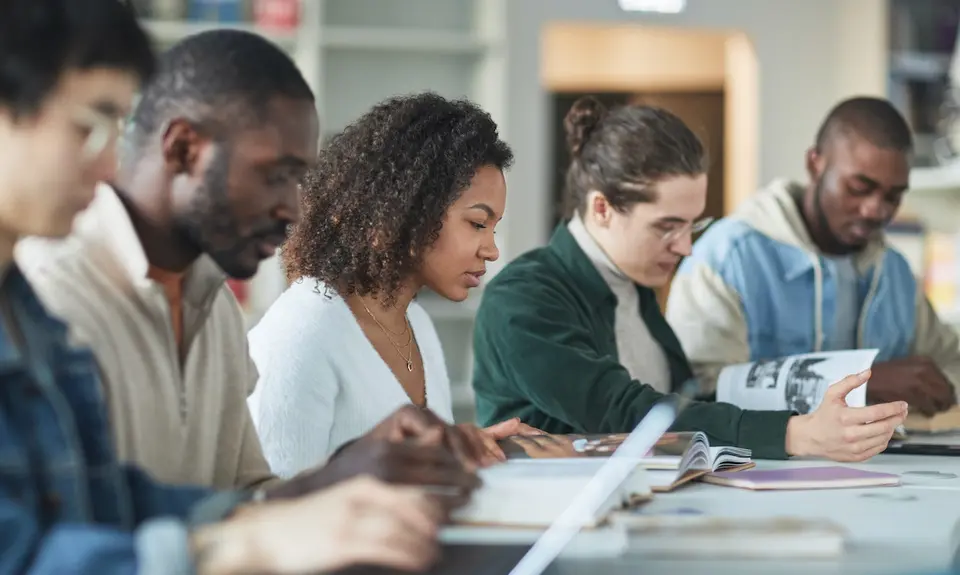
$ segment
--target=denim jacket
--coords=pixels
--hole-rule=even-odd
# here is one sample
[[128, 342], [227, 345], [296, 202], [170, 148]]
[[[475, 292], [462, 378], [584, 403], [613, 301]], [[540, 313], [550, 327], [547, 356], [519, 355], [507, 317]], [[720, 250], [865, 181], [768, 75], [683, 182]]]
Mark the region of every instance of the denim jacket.
[[[810, 237], [797, 204], [804, 187], [784, 181], [775, 181], [765, 190], [745, 201], [732, 215], [714, 224], [694, 245], [691, 256], [684, 260], [671, 287], [666, 314], [707, 393], [711, 391], [720, 371], [729, 365], [835, 349], [831, 334], [836, 318], [838, 299], [837, 266], [821, 253]], [[858, 273], [857, 349], [878, 349], [877, 362], [915, 355], [930, 357], [956, 388], [960, 386], [960, 349], [955, 331], [938, 319], [904, 256], [888, 245], [882, 234], [875, 235], [865, 248], [853, 255], [853, 263]]]
[[125, 573], [189, 573], [188, 524], [193, 506], [211, 493], [207, 489], [158, 485], [137, 469], [119, 464], [112, 444], [95, 361], [90, 351], [68, 347], [65, 325], [49, 316], [18, 269], [13, 265], [0, 284], [0, 290], [19, 326], [20, 346], [6, 326], [0, 323], [0, 575], [26, 573], [46, 574], [95, 573], [102, 575]]

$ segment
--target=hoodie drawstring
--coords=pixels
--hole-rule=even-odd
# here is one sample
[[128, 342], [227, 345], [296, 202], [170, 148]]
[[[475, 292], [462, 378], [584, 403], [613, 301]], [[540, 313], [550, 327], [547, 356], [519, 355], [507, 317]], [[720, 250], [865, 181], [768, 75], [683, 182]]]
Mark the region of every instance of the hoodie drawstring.
[[857, 331], [857, 346], [860, 350], [864, 348], [863, 334], [865, 333], [867, 311], [875, 296], [878, 287], [880, 276], [883, 270], [884, 258], [881, 257], [879, 261], [874, 268], [870, 287], [864, 300], [860, 313]]
[[814, 309], [814, 327], [815, 331], [814, 352], [818, 352], [822, 351], [824, 337], [823, 328], [823, 315], [822, 311], [823, 299], [823, 273], [819, 257], [815, 254], [810, 254], [813, 263], [814, 271], [815, 302]]

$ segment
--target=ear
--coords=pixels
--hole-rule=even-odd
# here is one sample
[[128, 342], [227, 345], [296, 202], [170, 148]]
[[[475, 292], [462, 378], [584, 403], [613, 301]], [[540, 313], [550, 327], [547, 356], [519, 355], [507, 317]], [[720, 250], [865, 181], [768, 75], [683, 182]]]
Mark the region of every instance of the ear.
[[197, 171], [201, 150], [207, 140], [199, 134], [193, 125], [186, 119], [178, 118], [170, 122], [162, 136], [162, 151], [165, 165], [170, 174], [193, 174]]
[[824, 157], [816, 147], [810, 147], [805, 154], [805, 163], [808, 176], [811, 182], [819, 181], [823, 173], [825, 161]]
[[587, 202], [588, 210], [592, 215], [592, 219], [601, 227], [608, 227], [611, 221], [613, 209], [604, 195], [598, 191], [592, 191], [588, 193]]

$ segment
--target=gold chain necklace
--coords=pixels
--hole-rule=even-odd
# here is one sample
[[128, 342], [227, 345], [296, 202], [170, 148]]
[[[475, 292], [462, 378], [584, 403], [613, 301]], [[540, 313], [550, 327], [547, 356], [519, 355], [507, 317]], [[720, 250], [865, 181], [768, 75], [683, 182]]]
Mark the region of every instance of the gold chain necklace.
[[390, 336], [390, 331], [386, 329], [383, 325], [361, 299], [361, 304], [365, 310], [385, 334], [388, 340], [393, 346], [401, 358], [405, 361], [408, 372], [413, 372], [413, 366], [412, 331], [409, 323], [409, 319], [404, 314], [406, 329], [405, 331], [408, 335], [408, 340], [404, 347], [408, 348], [408, 355], [404, 356], [399, 345], [396, 344]]

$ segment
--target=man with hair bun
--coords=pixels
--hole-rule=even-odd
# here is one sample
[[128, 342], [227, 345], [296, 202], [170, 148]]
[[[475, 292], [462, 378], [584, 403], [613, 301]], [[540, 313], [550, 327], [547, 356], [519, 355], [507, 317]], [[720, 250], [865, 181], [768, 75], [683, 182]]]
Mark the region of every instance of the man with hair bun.
[[806, 155], [807, 184], [778, 180], [745, 202], [731, 216], [713, 225], [695, 245], [672, 285], [666, 314], [707, 391], [713, 389], [718, 372], [726, 365], [820, 351], [875, 348], [880, 349], [867, 390], [868, 402], [905, 401], [927, 416], [945, 410], [956, 404], [956, 386], [960, 384], [960, 349], [956, 332], [939, 320], [903, 256], [885, 242], [883, 229], [895, 216], [909, 184], [912, 137], [906, 121], [887, 100], [857, 96], [837, 104], [826, 117]]

